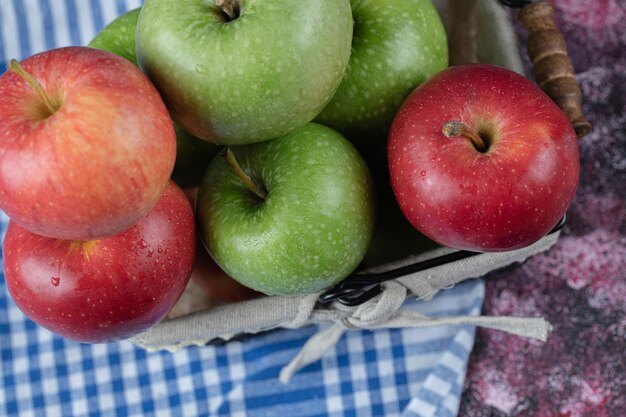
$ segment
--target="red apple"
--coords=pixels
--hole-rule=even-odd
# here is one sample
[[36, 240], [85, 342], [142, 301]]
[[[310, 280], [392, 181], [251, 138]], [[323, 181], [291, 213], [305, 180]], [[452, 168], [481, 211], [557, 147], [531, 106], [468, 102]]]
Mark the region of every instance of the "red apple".
[[523, 247], [533, 243], [550, 231], [564, 214], [575, 194], [579, 175], [579, 155], [575, 132], [562, 111], [531, 81], [509, 70], [493, 66], [473, 64], [449, 68], [416, 89], [406, 100], [396, 116], [389, 134], [388, 155], [391, 180], [396, 198], [405, 216], [421, 232], [442, 245], [474, 251], [503, 251]]
[[147, 214], [157, 202], [171, 174], [175, 159], [176, 139], [171, 119], [159, 94], [144, 74], [130, 62], [111, 53], [86, 47], [66, 47], [41, 53], [24, 60], [20, 66], [13, 62], [0, 78], [0, 198], [0, 206], [14, 222], [37, 234], [64, 239], [88, 240], [116, 234], [130, 227]]
[[125, 339], [143, 331], [160, 321], [177, 301], [189, 281], [196, 250], [194, 213], [184, 193], [171, 181], [152, 211], [131, 228], [115, 236], [91, 241], [75, 241], [55, 239], [36, 235], [11, 221], [5, 237], [3, 252], [7, 287], [17, 306], [33, 321], [60, 335], [80, 342], [101, 342]]

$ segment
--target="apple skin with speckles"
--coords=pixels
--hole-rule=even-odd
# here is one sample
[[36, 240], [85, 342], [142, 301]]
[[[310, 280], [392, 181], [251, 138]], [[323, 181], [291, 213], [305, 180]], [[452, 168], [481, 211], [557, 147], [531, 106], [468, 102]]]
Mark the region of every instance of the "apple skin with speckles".
[[445, 30], [437, 10], [429, 0], [350, 0], [355, 23], [350, 60], [339, 88], [331, 100], [315, 120], [340, 132], [359, 147], [369, 146], [387, 136], [390, 125], [401, 104], [414, 88], [448, 66], [448, 50]]
[[[262, 294], [254, 290], [243, 285], [226, 274], [211, 257], [200, 239], [197, 245], [197, 254], [192, 273], [191, 278], [194, 282], [210, 299], [225, 303], [233, 303], [243, 301], [261, 296]], [[191, 189], [185, 189], [184, 191], [193, 207], [195, 207], [198, 187]]]
[[[562, 111], [533, 82], [509, 70], [491, 65], [469, 64], [446, 69], [416, 89], [403, 104], [392, 125], [388, 141], [388, 161], [393, 190], [401, 209], [411, 224], [431, 239], [445, 246], [473, 251], [506, 251], [530, 245], [548, 233], [565, 213], [575, 195], [579, 176], [579, 152], [575, 132]], [[485, 140], [488, 149], [480, 151], [465, 135], [446, 136], [442, 129], [448, 121], [461, 122]]]
[[54, 239], [34, 234], [10, 221], [3, 245], [5, 276], [9, 292], [20, 310], [33, 321], [55, 333], [76, 341], [93, 343], [114, 341], [129, 338], [147, 329], [160, 321], [177, 301], [189, 281], [196, 252], [196, 236], [193, 210], [185, 195], [174, 183], [169, 182], [152, 211], [131, 228], [115, 236], [92, 241], [75, 241]]
[[114, 235], [132, 226], [154, 207], [170, 177], [176, 157], [176, 139], [172, 121], [158, 92], [146, 76], [130, 62], [108, 52], [86, 47], [66, 47], [35, 54], [21, 62], [23, 69], [38, 82], [49, 97], [59, 105], [54, 112], [47, 111], [44, 102], [30, 83], [16, 72], [6, 71], [0, 79], [0, 207], [16, 223], [37, 234], [61, 239], [88, 240]]
[[196, 208], [199, 226], [204, 243], [212, 257], [227, 274], [246, 286], [269, 295], [299, 295], [320, 291], [342, 280], [356, 268], [364, 257], [373, 233], [375, 218], [375, 192], [368, 167], [353, 145], [340, 134], [325, 126], [310, 123], [284, 136], [265, 142], [233, 148], [233, 152], [244, 172], [268, 193], [264, 199], [259, 198], [245, 187], [223, 158], [217, 156], [209, 166], [199, 190]]
[[350, 56], [353, 22], [349, 0], [310, 0], [304, 1], [282, 0], [238, 0], [240, 11], [230, 20], [212, 0], [146, 0], [143, 4], [138, 23], [136, 50], [139, 64], [160, 91], [175, 121], [193, 135], [219, 144], [238, 145], [267, 140], [284, 134], [311, 121], [328, 103], [339, 86]]

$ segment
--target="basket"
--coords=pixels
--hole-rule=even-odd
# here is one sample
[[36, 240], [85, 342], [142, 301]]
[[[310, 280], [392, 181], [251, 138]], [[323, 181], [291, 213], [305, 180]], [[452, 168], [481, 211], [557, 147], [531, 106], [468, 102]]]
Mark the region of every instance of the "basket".
[[[541, 318], [483, 317], [445, 317], [431, 318], [412, 312], [403, 312], [402, 306], [407, 299], [418, 298], [426, 302], [438, 292], [461, 282], [524, 260], [535, 254], [549, 249], [558, 239], [561, 230], [557, 229], [529, 247], [500, 253], [469, 253], [443, 247], [438, 247], [377, 265], [352, 277], [342, 285], [353, 289], [342, 294], [342, 287], [335, 288], [333, 293], [319, 293], [295, 297], [267, 296], [232, 304], [216, 304], [208, 300], [192, 281], [168, 317], [154, 327], [129, 341], [148, 350], [174, 350], [193, 345], [205, 345], [281, 328], [296, 328], [312, 324], [327, 323], [332, 324], [324, 332], [313, 337], [300, 354], [284, 371], [281, 377], [285, 381], [299, 368], [319, 358], [345, 330], [351, 328], [412, 327], [467, 323], [494, 328], [529, 337], [545, 340], [551, 325]], [[441, 14], [448, 37], [452, 63], [471, 61], [495, 64], [525, 74], [511, 17], [508, 10], [495, 0], [480, 0], [476, 2], [441, 0], [433, 2]], [[372, 281], [371, 277], [386, 277], [384, 282]], [[369, 281], [359, 280], [364, 274], [370, 274]], [[475, 7], [474, 13], [468, 15], [467, 7]]]

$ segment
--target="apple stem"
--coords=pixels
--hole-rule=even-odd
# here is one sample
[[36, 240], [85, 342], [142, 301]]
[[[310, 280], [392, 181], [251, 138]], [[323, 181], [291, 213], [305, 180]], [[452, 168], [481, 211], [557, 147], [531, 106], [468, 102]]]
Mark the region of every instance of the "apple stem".
[[54, 102], [46, 92], [39, 82], [22, 67], [16, 59], [12, 59], [8, 66], [8, 70], [13, 72], [17, 74], [27, 81], [36, 92], [44, 104], [46, 108], [50, 115], [54, 114], [60, 106], [58, 103]]
[[258, 186], [244, 171], [241, 167], [236, 159], [234, 154], [229, 147], [225, 147], [220, 153], [220, 154], [227, 162], [235, 174], [240, 180], [244, 186], [261, 199], [264, 200], [266, 199], [267, 193], [263, 188]]
[[241, 4], [240, 0], [215, 0], [215, 4], [219, 7], [224, 14], [228, 21], [236, 20], [239, 16], [241, 11]]
[[459, 136], [463, 136], [470, 140], [474, 146], [478, 151], [483, 152], [487, 150], [487, 145], [478, 133], [464, 123], [459, 121], [449, 121], [442, 127], [442, 132], [447, 138]]

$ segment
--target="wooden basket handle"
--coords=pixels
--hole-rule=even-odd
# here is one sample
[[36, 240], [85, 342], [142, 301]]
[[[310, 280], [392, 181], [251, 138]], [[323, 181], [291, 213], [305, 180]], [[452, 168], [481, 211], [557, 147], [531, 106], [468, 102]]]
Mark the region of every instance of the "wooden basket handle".
[[573, 127], [579, 139], [586, 135], [591, 130], [591, 126], [582, 113], [582, 96], [580, 88], [574, 77], [574, 70], [568, 55], [565, 39], [557, 27], [552, 16], [554, 9], [552, 5], [545, 1], [539, 1], [522, 6], [518, 17], [528, 33], [527, 47], [529, 56], [533, 66], [533, 73], [537, 82], [542, 90], [563, 110]]

